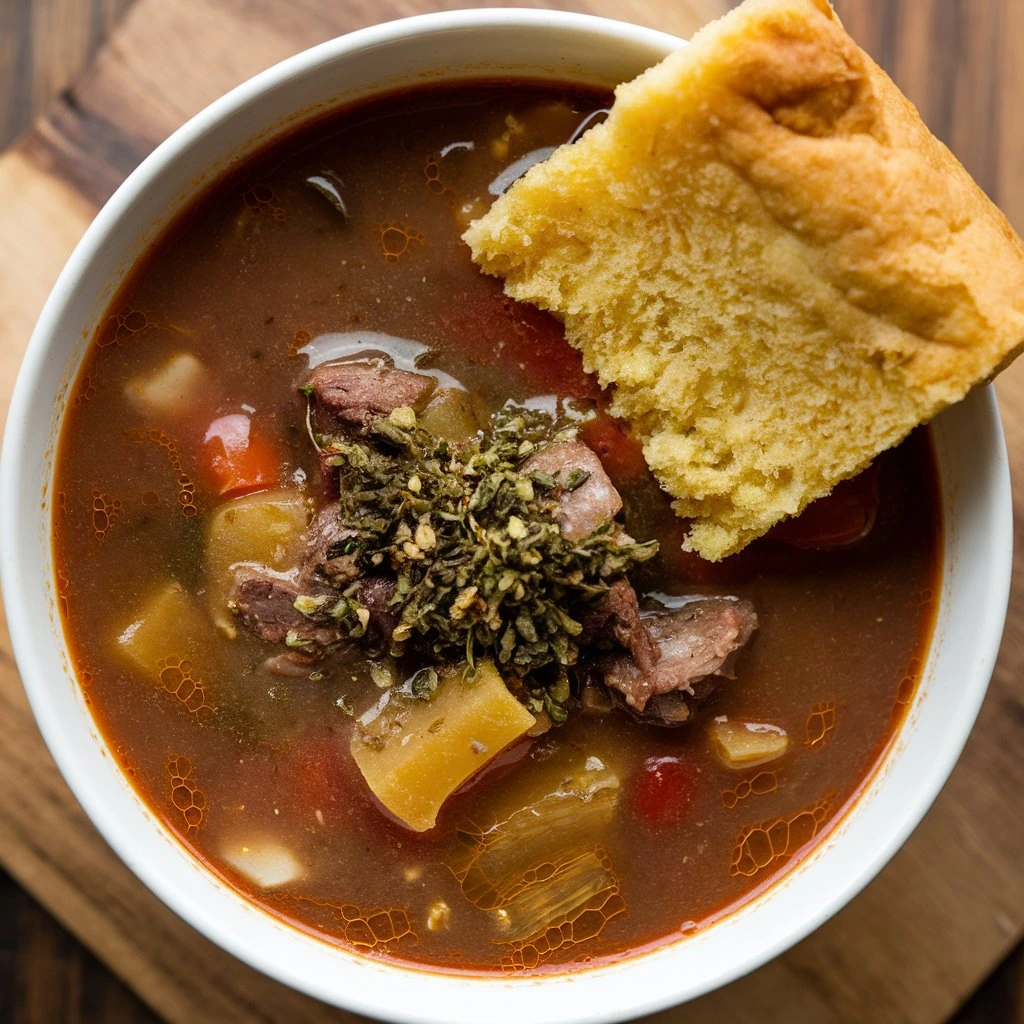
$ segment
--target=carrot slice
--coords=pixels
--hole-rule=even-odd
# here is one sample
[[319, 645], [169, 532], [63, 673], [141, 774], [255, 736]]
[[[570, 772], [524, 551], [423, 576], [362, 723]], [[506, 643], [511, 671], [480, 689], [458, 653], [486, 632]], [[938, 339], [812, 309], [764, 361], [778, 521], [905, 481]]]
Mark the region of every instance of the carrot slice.
[[232, 497], [277, 486], [280, 475], [280, 459], [271, 445], [253, 431], [250, 416], [241, 413], [219, 417], [212, 422], [206, 432], [201, 446], [202, 462], [211, 485], [219, 496]]

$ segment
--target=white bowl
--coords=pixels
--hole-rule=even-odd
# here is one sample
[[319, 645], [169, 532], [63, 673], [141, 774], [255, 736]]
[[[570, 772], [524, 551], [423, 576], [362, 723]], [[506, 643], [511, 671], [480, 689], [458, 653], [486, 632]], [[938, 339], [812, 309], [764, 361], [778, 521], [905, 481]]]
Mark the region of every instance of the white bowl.
[[150, 813], [115, 766], [74, 681], [56, 607], [50, 533], [53, 454], [67, 395], [94, 327], [128, 268], [180, 208], [229, 163], [312, 111], [422, 81], [524, 75], [610, 85], [630, 78], [682, 43], [676, 38], [640, 27], [574, 14], [523, 10], [482, 10], [428, 15], [366, 29], [313, 48], [258, 75], [200, 113], [165, 142], [133, 173], [96, 218], [60, 276], [30, 341], [11, 405], [0, 467], [0, 565], [8, 620], [19, 667], [39, 726], [68, 784], [110, 845], [153, 892], [198, 930], [253, 967], [327, 1002], [388, 1020], [453, 1024], [616, 1021], [693, 998], [750, 971], [795, 943], [839, 909], [877, 873], [918, 824], [957, 760], [984, 695], [999, 644], [1008, 595], [1011, 560], [1011, 505], [1006, 457], [993, 391], [982, 388], [934, 423], [945, 517], [945, 552], [938, 626], [913, 707], [885, 764], [837, 829], [781, 882], [702, 933], [624, 962], [560, 975], [528, 977], [459, 977], [391, 965], [346, 952], [304, 935], [254, 908], [186, 853]]

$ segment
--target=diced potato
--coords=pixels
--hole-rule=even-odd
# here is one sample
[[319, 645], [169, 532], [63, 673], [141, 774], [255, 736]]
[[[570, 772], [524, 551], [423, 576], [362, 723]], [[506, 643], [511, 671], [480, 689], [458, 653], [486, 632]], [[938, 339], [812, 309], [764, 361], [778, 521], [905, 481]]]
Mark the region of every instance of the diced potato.
[[720, 760], [729, 768], [743, 769], [762, 764], [782, 756], [788, 750], [789, 738], [785, 730], [774, 725], [730, 720], [721, 715], [711, 723], [709, 730], [710, 739]]
[[130, 379], [125, 386], [125, 396], [143, 414], [164, 419], [176, 417], [188, 412], [202, 401], [206, 387], [206, 374], [203, 364], [192, 353], [182, 352], [174, 355], [154, 370]]
[[473, 409], [471, 399], [468, 392], [452, 388], [442, 388], [437, 391], [418, 419], [421, 426], [436, 436], [455, 442], [463, 442], [476, 435], [479, 429], [479, 424]]
[[492, 801], [495, 813], [493, 824], [461, 830], [462, 853], [450, 864], [468, 900], [485, 911], [503, 906], [529, 885], [539, 864], [558, 862], [564, 851], [576, 851], [601, 840], [612, 823], [620, 792], [619, 775], [601, 758], [592, 754], [582, 759], [572, 751], [569, 758], [556, 756], [525, 775], [525, 787], [521, 781]]
[[168, 581], [161, 586], [146, 600], [128, 625], [117, 637], [117, 643], [122, 652], [147, 674], [159, 679], [161, 663], [168, 659], [189, 659], [199, 666], [203, 661], [203, 637], [208, 634], [209, 626], [193, 598], [175, 581]]
[[458, 787], [535, 724], [534, 716], [510, 694], [492, 662], [482, 662], [471, 680], [465, 680], [461, 668], [442, 678], [430, 699], [418, 699], [391, 692], [385, 706], [363, 715], [352, 737], [351, 752], [369, 787], [385, 807], [413, 830], [424, 831], [433, 827], [441, 805]]
[[298, 558], [302, 535], [308, 523], [310, 511], [306, 500], [296, 490], [280, 489], [247, 495], [228, 501], [217, 507], [211, 516], [207, 532], [205, 561], [208, 599], [210, 613], [217, 627], [232, 638], [236, 635], [236, 628], [227, 604], [233, 582], [232, 568], [243, 563], [257, 564], [275, 570], [285, 570], [294, 565]]
[[226, 845], [220, 850], [223, 860], [256, 886], [264, 889], [277, 887], [298, 880], [303, 874], [302, 867], [294, 855], [284, 846], [275, 840], [262, 838], [251, 839]]

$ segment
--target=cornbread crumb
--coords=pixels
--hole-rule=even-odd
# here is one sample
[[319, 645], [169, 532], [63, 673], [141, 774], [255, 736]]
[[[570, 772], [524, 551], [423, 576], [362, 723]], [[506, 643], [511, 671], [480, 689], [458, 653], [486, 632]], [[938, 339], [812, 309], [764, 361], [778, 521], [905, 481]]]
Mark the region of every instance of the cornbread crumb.
[[614, 385], [613, 412], [628, 419], [644, 443], [645, 457], [681, 516], [693, 519], [687, 547], [714, 561], [737, 551], [783, 518], [795, 514], [1004, 366], [1024, 345], [1024, 244], [948, 150], [930, 134], [908, 100], [846, 33], [825, 0], [747, 0], [658, 65], [619, 89], [608, 120], [530, 170], [463, 235], [483, 271], [504, 277], [506, 293], [563, 317], [568, 337], [604, 385]]

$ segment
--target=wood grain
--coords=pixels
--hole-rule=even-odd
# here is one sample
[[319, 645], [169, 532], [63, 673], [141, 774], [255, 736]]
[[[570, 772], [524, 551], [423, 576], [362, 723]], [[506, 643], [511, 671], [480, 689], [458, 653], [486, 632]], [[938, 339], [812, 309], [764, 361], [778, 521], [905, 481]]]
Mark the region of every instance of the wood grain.
[[135, 994], [110, 974], [83, 945], [75, 940], [8, 877], [0, 873], [0, 903], [5, 911], [0, 917], [0, 947], [9, 951], [9, 963], [0, 963], [0, 1019], [7, 1024], [133, 1024], [159, 1024], [159, 1018], [139, 1002]]
[[30, 125], [52, 99], [75, 78], [133, 0], [4, 0], [0, 5], [0, 150]]
[[[960, 765], [932, 813], [899, 855], [866, 892], [804, 943], [755, 974], [686, 1008], [650, 1018], [662, 1024], [717, 1022], [935, 1022], [947, 1018], [1024, 933], [1024, 831], [1015, 812], [1024, 783], [1024, 598], [1024, 548], [1017, 546], [1015, 589], [1000, 663], [980, 720]], [[269, 0], [139, 0], [99, 58], [34, 131], [0, 161], [0, 190], [19, 201], [0, 205], [0, 397], [4, 412], [16, 364], [39, 306], [67, 253], [97, 206], [144, 153], [191, 113], [241, 79], [291, 52], [347, 29], [393, 16], [462, 5], [424, 0], [354, 0], [344, 7], [305, 0], [282, 6]], [[284, 989], [225, 956], [163, 908], [109, 852], [72, 799], [41, 745], [11, 663], [6, 634], [0, 638], [0, 863], [169, 1021], [340, 1021], [353, 1019]], [[1024, 6], [1017, 0], [846, 0], [836, 5], [854, 34], [870, 48], [1013, 219], [1024, 228], [1024, 188], [1017, 182], [1024, 132], [1014, 113], [1009, 83], [1019, 87], [1024, 47]], [[724, 8], [724, 0], [582, 0], [576, 6], [685, 33]], [[999, 387], [1013, 465], [1024, 459], [1024, 367], [1023, 363], [1004, 374]], [[1024, 516], [1024, 490], [1015, 499], [1015, 520]]]
[[1024, 1020], [1024, 945], [1021, 945], [996, 969], [985, 983], [960, 1010], [951, 1024], [1022, 1024]]

